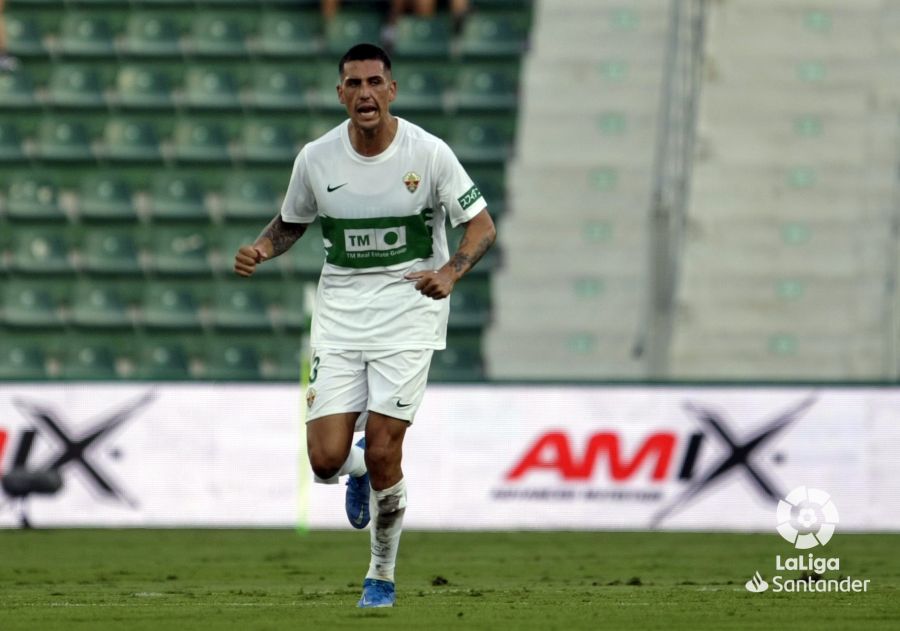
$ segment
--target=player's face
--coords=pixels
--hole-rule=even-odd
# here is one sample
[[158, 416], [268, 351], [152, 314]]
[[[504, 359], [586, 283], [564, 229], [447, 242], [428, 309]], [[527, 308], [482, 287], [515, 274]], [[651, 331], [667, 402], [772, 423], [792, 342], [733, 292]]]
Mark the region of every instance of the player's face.
[[345, 106], [353, 124], [361, 130], [374, 130], [389, 118], [389, 104], [396, 98], [396, 82], [392, 80], [390, 71], [385, 70], [383, 62], [378, 60], [345, 61], [343, 78], [337, 89], [340, 102]]

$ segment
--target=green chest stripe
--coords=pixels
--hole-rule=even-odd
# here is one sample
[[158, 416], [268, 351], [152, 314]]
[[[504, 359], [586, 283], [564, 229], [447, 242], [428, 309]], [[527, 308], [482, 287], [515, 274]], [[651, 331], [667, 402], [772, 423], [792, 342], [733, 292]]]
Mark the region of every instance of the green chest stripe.
[[351, 219], [343, 219], [321, 216], [322, 231], [326, 244], [326, 261], [333, 265], [350, 268], [366, 268], [387, 266], [432, 256], [432, 229], [433, 209], [424, 209], [420, 214], [407, 216]]

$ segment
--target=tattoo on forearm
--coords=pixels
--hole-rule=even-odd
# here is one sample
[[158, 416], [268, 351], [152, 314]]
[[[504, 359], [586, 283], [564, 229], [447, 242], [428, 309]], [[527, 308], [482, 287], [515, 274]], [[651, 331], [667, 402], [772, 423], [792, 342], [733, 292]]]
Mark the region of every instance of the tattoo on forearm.
[[273, 247], [273, 252], [272, 257], [278, 256], [289, 249], [304, 233], [308, 224], [285, 223], [279, 215], [274, 218], [261, 234], [259, 238], [265, 238], [269, 239]]
[[459, 245], [459, 249], [449, 261], [455, 272], [462, 274], [471, 269], [482, 257], [491, 246], [494, 240], [491, 236], [484, 236], [471, 253], [466, 253], [462, 251], [467, 249], [468, 241], [464, 235]]

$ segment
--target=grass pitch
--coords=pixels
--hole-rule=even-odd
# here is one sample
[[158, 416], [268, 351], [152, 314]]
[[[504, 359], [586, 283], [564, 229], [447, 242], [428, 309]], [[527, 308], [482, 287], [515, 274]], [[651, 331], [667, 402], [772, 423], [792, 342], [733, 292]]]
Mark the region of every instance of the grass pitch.
[[841, 557], [840, 575], [871, 579], [868, 593], [748, 593], [743, 584], [756, 570], [771, 581], [776, 553], [787, 557], [792, 549], [775, 535], [659, 533], [404, 533], [398, 563], [398, 606], [391, 610], [359, 610], [355, 608], [368, 559], [368, 532], [314, 532], [306, 535], [274, 530], [50, 530], [46, 531], [0, 531], [0, 630], [69, 630], [376, 629], [638, 629], [897, 629], [900, 621], [900, 535], [839, 535], [816, 556]]

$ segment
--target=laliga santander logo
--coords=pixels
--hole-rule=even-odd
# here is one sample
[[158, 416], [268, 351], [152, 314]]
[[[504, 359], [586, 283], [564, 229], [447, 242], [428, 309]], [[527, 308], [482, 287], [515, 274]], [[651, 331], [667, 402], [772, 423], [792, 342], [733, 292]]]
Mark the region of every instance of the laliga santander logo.
[[776, 512], [777, 522], [777, 530], [782, 537], [799, 549], [803, 550], [826, 545], [833, 535], [839, 520], [839, 513], [828, 493], [821, 490], [800, 486], [791, 491], [784, 499], [779, 501]]

